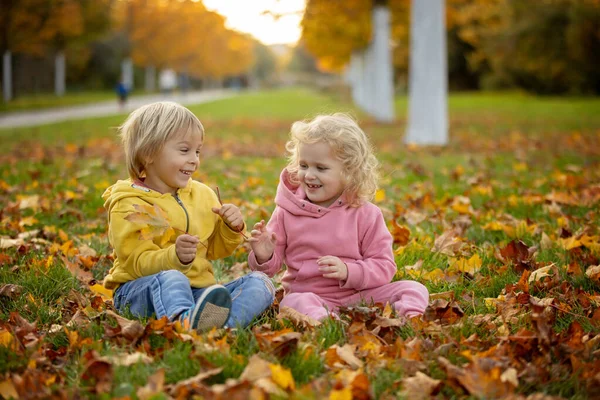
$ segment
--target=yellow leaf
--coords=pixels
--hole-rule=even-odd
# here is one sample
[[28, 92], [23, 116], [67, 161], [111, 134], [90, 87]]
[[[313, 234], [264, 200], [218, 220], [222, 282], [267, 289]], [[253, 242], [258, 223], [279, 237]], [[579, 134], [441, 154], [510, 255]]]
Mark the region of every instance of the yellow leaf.
[[333, 390], [331, 391], [329, 396], [329, 400], [351, 400], [353, 399], [352, 392], [352, 388], [350, 387], [346, 387], [340, 390]]
[[528, 168], [526, 163], [521, 162], [519, 163], [514, 163], [513, 165], [513, 169], [518, 172], [527, 171]]
[[559, 244], [566, 250], [570, 250], [576, 248], [581, 247], [582, 245], [581, 241], [577, 240], [574, 236], [567, 238], [562, 238], [558, 240]]
[[106, 289], [103, 285], [99, 284], [95, 284], [91, 286], [90, 285], [90, 290], [95, 293], [98, 294], [105, 299], [111, 299], [112, 297], [112, 290]]
[[437, 268], [435, 270], [425, 273], [422, 278], [433, 283], [435, 283], [443, 281], [447, 278], [446, 277], [444, 273], [441, 269]]
[[488, 196], [492, 196], [493, 193], [492, 188], [491, 186], [486, 186], [478, 185], [473, 188], [473, 191], [478, 194]]
[[8, 379], [1, 382], [0, 383], [0, 396], [3, 398], [8, 399], [12, 398], [17, 399], [19, 399], [19, 396], [14, 385], [10, 379]]
[[473, 213], [473, 209], [471, 207], [470, 199], [467, 197], [462, 196], [458, 196], [456, 197], [455, 197], [452, 205], [451, 208], [455, 211], [461, 214], [471, 214]]
[[384, 201], [386, 198], [386, 193], [384, 189], [378, 189], [376, 192], [374, 201], [377, 203], [380, 202]]
[[277, 364], [268, 364], [271, 371], [273, 381], [279, 386], [284, 389], [288, 389], [293, 390], [295, 389], [295, 383], [292, 375], [290, 370]]
[[13, 346], [14, 342], [14, 337], [9, 331], [3, 330], [1, 331], [0, 332], [0, 345], [5, 347], [10, 348]]
[[481, 269], [482, 261], [478, 254], [474, 254], [471, 258], [468, 259], [462, 258], [459, 259], [450, 267], [464, 273], [466, 273], [472, 276]]
[[20, 220], [19, 222], [19, 226], [23, 227], [24, 226], [31, 226], [37, 223], [38, 221], [35, 217], [31, 216], [27, 217], [25, 217]]

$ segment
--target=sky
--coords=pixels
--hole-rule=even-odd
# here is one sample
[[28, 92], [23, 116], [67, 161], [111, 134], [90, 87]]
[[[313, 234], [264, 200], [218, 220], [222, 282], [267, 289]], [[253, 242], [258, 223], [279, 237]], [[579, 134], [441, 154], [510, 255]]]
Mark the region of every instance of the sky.
[[[301, 32], [300, 23], [305, 5], [305, 0], [202, 0], [207, 9], [217, 12], [226, 17], [226, 27], [250, 34], [266, 45], [277, 44], [295, 44], [300, 37]], [[266, 10], [283, 15], [276, 20], [272, 15], [261, 15]]]

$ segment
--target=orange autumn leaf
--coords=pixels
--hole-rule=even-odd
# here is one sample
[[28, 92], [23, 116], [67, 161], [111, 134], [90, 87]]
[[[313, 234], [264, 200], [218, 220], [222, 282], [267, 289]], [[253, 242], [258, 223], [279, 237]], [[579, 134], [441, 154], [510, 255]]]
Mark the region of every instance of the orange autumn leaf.
[[393, 243], [399, 246], [405, 246], [409, 242], [410, 234], [410, 230], [404, 226], [400, 225], [394, 220], [392, 220], [392, 229]]

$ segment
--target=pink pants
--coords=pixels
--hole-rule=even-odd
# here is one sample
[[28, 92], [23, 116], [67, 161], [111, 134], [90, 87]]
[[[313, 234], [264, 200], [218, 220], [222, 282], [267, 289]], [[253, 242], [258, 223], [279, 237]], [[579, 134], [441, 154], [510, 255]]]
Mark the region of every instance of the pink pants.
[[394, 282], [375, 288], [362, 290], [344, 298], [337, 299], [326, 295], [318, 295], [312, 292], [292, 293], [285, 295], [279, 305], [290, 307], [297, 311], [316, 319], [321, 320], [328, 317], [329, 313], [336, 312], [339, 306], [347, 306], [357, 304], [362, 300], [377, 303], [390, 303], [399, 315], [410, 317], [422, 314], [428, 304], [429, 294], [427, 288], [420, 283], [415, 281], [406, 280]]

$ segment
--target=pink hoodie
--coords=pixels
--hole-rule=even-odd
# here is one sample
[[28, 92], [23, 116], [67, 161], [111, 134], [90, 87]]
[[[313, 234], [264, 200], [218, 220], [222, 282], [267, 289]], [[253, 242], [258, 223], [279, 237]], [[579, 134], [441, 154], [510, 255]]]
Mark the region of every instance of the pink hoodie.
[[[392, 251], [392, 237], [386, 226], [381, 210], [373, 204], [368, 202], [359, 207], [348, 207], [344, 194], [328, 208], [320, 207], [308, 201], [302, 188], [289, 182], [287, 169], [282, 172], [275, 199], [276, 207], [267, 225], [268, 230], [276, 233], [277, 241], [275, 252], [269, 261], [259, 265], [253, 252], [249, 254], [248, 262], [251, 269], [261, 271], [272, 277], [284, 264], [288, 267], [281, 281], [286, 293], [311, 292], [321, 296], [336, 299], [341, 299], [354, 294], [361, 290], [379, 287], [390, 282], [397, 270]], [[323, 278], [316, 259], [327, 255], [338, 256], [348, 267], [348, 279], [344, 282], [331, 278]]]

